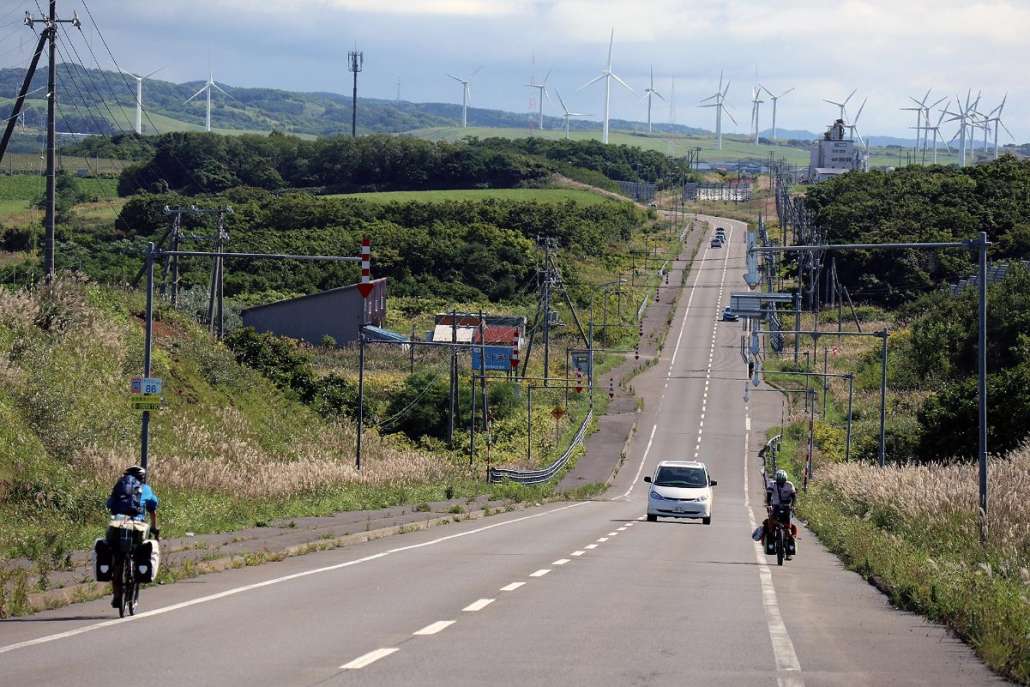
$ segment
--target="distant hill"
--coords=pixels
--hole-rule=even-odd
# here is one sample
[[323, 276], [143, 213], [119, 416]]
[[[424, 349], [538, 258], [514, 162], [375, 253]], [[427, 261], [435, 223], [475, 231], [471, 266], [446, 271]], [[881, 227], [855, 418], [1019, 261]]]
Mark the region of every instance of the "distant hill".
[[[352, 113], [352, 96], [327, 92], [295, 92], [277, 89], [232, 87], [222, 84], [230, 96], [215, 92], [212, 106], [212, 126], [219, 132], [267, 132], [274, 130], [302, 135], [323, 136], [350, 132]], [[71, 64], [59, 64], [58, 71], [60, 113], [58, 127], [60, 131], [86, 133], [115, 133], [133, 130], [135, 114], [135, 81], [117, 72], [87, 69]], [[422, 103], [359, 97], [357, 124], [360, 133], [396, 133], [425, 128], [455, 126], [461, 122], [461, 105], [449, 103]], [[144, 134], [161, 133], [178, 130], [200, 130], [204, 127], [205, 105], [203, 95], [186, 104], [187, 99], [204, 86], [204, 82], [175, 83], [149, 78], [144, 84], [143, 102], [149, 117], [144, 119]], [[480, 108], [469, 108], [469, 123], [479, 127], [529, 128], [535, 122], [535, 115]], [[22, 68], [0, 69], [0, 90], [7, 98], [0, 98], [0, 117], [8, 116], [24, 75]], [[41, 128], [46, 108], [45, 100], [38, 96], [27, 100], [26, 124], [31, 128]], [[674, 124], [655, 124], [654, 132], [688, 135], [707, 133], [702, 129]], [[646, 123], [612, 119], [611, 127], [630, 132], [646, 132]], [[572, 122], [572, 128], [578, 131], [599, 130], [600, 122], [577, 120]], [[30, 90], [45, 89], [46, 72], [37, 71]], [[559, 129], [564, 125], [561, 117], [545, 116], [545, 129]]]

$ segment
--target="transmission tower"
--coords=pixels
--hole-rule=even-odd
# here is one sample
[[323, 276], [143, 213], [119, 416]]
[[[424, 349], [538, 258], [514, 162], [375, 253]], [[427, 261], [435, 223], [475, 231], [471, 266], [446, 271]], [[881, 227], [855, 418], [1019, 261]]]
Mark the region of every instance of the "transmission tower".
[[352, 137], [356, 137], [357, 92], [357, 84], [358, 74], [363, 68], [364, 57], [362, 51], [355, 50], [348, 52], [348, 59], [349, 69], [353, 74], [352, 118]]

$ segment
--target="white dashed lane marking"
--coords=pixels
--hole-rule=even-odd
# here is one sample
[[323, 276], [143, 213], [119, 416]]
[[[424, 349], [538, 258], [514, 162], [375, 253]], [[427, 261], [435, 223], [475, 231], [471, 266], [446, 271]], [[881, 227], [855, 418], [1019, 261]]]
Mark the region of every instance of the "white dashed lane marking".
[[500, 591], [508, 592], [513, 591], [526, 584], [520, 581], [517, 582], [513, 582], [501, 588], [500, 587]]
[[395, 647], [393, 648], [380, 648], [363, 655], [339, 667], [342, 670], [352, 670], [361, 669], [399, 650]]
[[495, 601], [491, 598], [482, 598], [461, 609], [465, 612], [477, 612], [481, 610]]
[[550, 569], [539, 569], [528, 576], [537, 578], [542, 577], [546, 575], [550, 572]]
[[435, 635], [455, 623], [457, 621], [451, 620], [447, 620], [445, 621], [437, 621], [413, 633], [414, 636], [426, 636]]

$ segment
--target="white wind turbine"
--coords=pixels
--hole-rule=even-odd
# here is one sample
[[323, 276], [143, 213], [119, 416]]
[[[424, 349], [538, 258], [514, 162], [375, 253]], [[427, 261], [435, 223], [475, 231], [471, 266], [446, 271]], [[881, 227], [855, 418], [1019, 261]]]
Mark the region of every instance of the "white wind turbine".
[[845, 98], [843, 102], [838, 102], [827, 99], [823, 101], [836, 106], [839, 108], [839, 118], [842, 122], [846, 120], [846, 105], [858, 90], [855, 89]]
[[988, 124], [994, 122], [994, 159], [998, 159], [999, 154], [998, 143], [998, 131], [999, 127], [1004, 128], [1006, 132], [1013, 141], [1015, 138], [1001, 119], [1005, 104], [1007, 100], [1007, 93], [1003, 98], [1002, 103], [988, 114], [986, 120]]
[[655, 89], [654, 84], [653, 66], [650, 67], [650, 86], [644, 90], [644, 96], [647, 100], [648, 107], [647, 112], [648, 134], [652, 133], [652, 100], [653, 96], [656, 96], [663, 101], [666, 99]]
[[462, 128], [467, 128], [468, 124], [468, 107], [470, 100], [470, 87], [471, 79], [480, 71], [481, 67], [477, 67], [467, 79], [463, 79], [448, 72], [447, 76], [462, 84], [463, 88], [462, 113]]
[[757, 146], [759, 142], [760, 114], [760, 105], [765, 102], [760, 96], [762, 90], [760, 85], [756, 85], [753, 89], [751, 123], [753, 135], [753, 143]]
[[927, 124], [924, 128], [924, 145], [926, 145], [930, 132], [932, 132], [933, 138], [932, 148], [933, 162], [936, 166], [938, 162], [938, 140], [944, 143], [950, 153], [950, 145], [940, 133], [940, 127], [944, 117], [948, 113], [942, 110], [935, 126], [929, 126], [929, 119], [927, 119]]
[[719, 88], [715, 94], [700, 101], [700, 103], [706, 103], [707, 101], [714, 100], [714, 102], [707, 104], [701, 104], [700, 107], [712, 107], [716, 108], [716, 136], [718, 144], [718, 149], [722, 150], [722, 114], [725, 113], [735, 125], [737, 123], [725, 106], [725, 98], [731, 82], [727, 81], [725, 87], [723, 87], [723, 71], [720, 72]]
[[945, 112], [949, 117], [948, 122], [959, 121], [959, 130], [952, 139], [959, 138], [960, 154], [960, 167], [966, 167], [967, 149], [968, 145], [967, 130], [976, 112], [976, 107], [980, 99], [980, 95], [975, 101], [971, 102], [971, 89], [967, 92], [967, 96], [964, 107], [961, 99], [956, 95], [956, 105], [957, 113], [946, 109]]
[[205, 130], [211, 133], [211, 125], [212, 89], [216, 89], [220, 92], [229, 97], [234, 97], [218, 85], [213, 79], [213, 74], [209, 71], [209, 78], [206, 84], [183, 103], [188, 103], [201, 94], [206, 92], [206, 107]]
[[563, 110], [565, 140], [569, 139], [570, 127], [570, 119], [573, 117], [586, 117], [591, 115], [569, 111], [561, 96], [559, 91], [555, 90], [556, 95]]
[[136, 104], [135, 131], [137, 135], [142, 135], [142, 115], [143, 111], [142, 100], [142, 88], [143, 80], [149, 78], [165, 68], [162, 67], [142, 76], [132, 73], [127, 73], [127, 75], [134, 79], [137, 83]]
[[769, 89], [763, 86], [759, 87], [766, 92], [769, 96], [772, 103], [772, 139], [774, 143], [777, 139], [777, 107], [778, 99], [790, 93], [795, 89], [792, 87], [781, 93], [778, 96], [773, 94]]
[[916, 132], [916, 138], [913, 150], [913, 156], [918, 153], [921, 142], [921, 133], [923, 133], [923, 138], [925, 138], [924, 118], [926, 121], [926, 127], [929, 127], [929, 118], [927, 114], [928, 109], [926, 103], [932, 90], [933, 89], [929, 89], [920, 101], [909, 95], [909, 99], [913, 102], [914, 106], [898, 108], [903, 111], [915, 111], [917, 118], [916, 126], [914, 128]]
[[607, 66], [599, 75], [579, 88], [580, 91], [603, 79], [605, 83], [604, 99], [603, 104], [603, 126], [602, 143], [607, 144], [609, 140], [609, 112], [611, 89], [611, 80], [614, 79], [628, 90], [634, 92], [631, 87], [613, 72], [613, 66], [612, 55], [614, 35], [614, 29], [612, 27], [609, 48]]
[[538, 125], [539, 130], [543, 130], [544, 126], [543, 103], [545, 98], [550, 100], [546, 85], [551, 72], [550, 69], [542, 81], [538, 83], [531, 76], [530, 83], [524, 84], [529, 88], [534, 88], [538, 89], [539, 118]]

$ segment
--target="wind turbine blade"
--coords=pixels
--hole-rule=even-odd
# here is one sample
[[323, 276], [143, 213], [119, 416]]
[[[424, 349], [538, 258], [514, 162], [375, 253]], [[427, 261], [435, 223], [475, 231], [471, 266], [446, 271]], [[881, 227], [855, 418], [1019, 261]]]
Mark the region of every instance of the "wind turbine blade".
[[[781, 93], [779, 97], [782, 97], [794, 91], [796, 87], [792, 87], [787, 90]], [[772, 95], [771, 92], [770, 95]]]
[[865, 98], [862, 103], [853, 121], [852, 120], [852, 125], [856, 125], [861, 115], [868, 98]]
[[857, 91], [857, 89], [854, 89], [841, 104], [842, 106], [846, 106], [846, 105], [854, 95]]
[[464, 80], [452, 74], [448, 73], [447, 76], [460, 83], [464, 83]]
[[729, 117], [732, 122], [736, 125], [737, 123], [735, 119], [727, 108], [723, 105], [723, 112]]
[[566, 115], [570, 115], [571, 114], [568, 109], [564, 101], [560, 95], [560, 93], [556, 88], [555, 92], [561, 106]]
[[206, 91], [209, 87], [207, 83], [206, 85], [199, 90], [184, 102], [184, 104], [189, 102]]
[[481, 71], [483, 67], [482, 66], [478, 66], [470, 75], [467, 80], [470, 81]]
[[666, 101], [666, 99], [662, 96], [660, 92], [656, 91], [652, 91], [654, 94], [656, 96], [663, 101]]
[[928, 107], [927, 109], [933, 109], [948, 99], [947, 97], [943, 97]]
[[700, 106], [698, 107], [705, 108], [720, 107], [720, 105], [716, 103], [712, 103], [710, 104], [697, 105]]
[[553, 71], [549, 69], [540, 85], [545, 85], [547, 82], [552, 72]]
[[582, 90], [607, 77], [607, 73], [603, 73], [581, 86], [578, 90]]
[[610, 72], [612, 65], [613, 44], [614, 38], [614, 26], [611, 30], [607, 67]]
[[843, 103], [841, 103], [826, 99], [822, 99], [825, 100], [823, 101], [836, 106], [841, 107], [843, 106]]
[[212, 82], [211, 85], [216, 89], [225, 95], [234, 99], [238, 101], [240, 100], [224, 89], [216, 82]]
[[630, 91], [635, 92], [633, 88], [628, 85], [628, 84], [615, 74], [613, 72], [609, 72], [611, 77], [613, 78], [622, 85]]
[[157, 73], [161, 71], [167, 67], [167, 65], [166, 65], [152, 71], [144, 76], [138, 78], [146, 79], [151, 77]]
[[946, 111], [942, 111], [939, 118], [935, 128], [939, 128], [940, 124], [941, 124], [944, 117], [947, 113]]
[[722, 93], [722, 96], [725, 97], [728, 92], [731, 82], [732, 81], [727, 81], [726, 85]]
[[710, 96], [703, 99], [698, 102], [702, 103], [718, 98], [720, 94], [717, 94]]
[[759, 90], [764, 90], [770, 97], [774, 99], [778, 97], [768, 89], [768, 88], [761, 84], [759, 84]]
[[999, 118], [997, 122], [1013, 141], [1016, 141], [1015, 137], [1007, 127]]
[[551, 99], [549, 94], [546, 88], [542, 87], [540, 88], [545, 100], [546, 100], [551, 103]]

